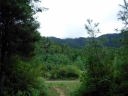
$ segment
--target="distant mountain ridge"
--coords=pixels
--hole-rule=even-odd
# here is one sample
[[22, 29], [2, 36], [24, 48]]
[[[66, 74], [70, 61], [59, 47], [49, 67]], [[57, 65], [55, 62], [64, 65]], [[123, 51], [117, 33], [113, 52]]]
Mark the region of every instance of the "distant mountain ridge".
[[[74, 48], [81, 48], [85, 46], [88, 42], [88, 39], [90, 38], [82, 38], [84, 37], [76, 38], [72, 38], [62, 39], [54, 37], [48, 37], [49, 40], [58, 44], [65, 45], [67, 45]], [[120, 42], [121, 38], [121, 34], [117, 34], [116, 33], [112, 34], [107, 34], [97, 37], [97, 41], [98, 40], [104, 41], [103, 40], [105, 41], [104, 46], [113, 47], [118, 47], [122, 44]]]

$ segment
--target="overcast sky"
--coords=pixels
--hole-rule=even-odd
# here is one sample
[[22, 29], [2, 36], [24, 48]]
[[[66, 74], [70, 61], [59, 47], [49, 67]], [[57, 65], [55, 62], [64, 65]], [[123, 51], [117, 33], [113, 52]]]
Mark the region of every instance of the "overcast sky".
[[86, 31], [84, 28], [85, 23], [88, 18], [93, 19], [94, 22], [98, 22], [100, 23], [99, 27], [101, 32], [100, 36], [102, 34], [110, 33], [114, 33], [115, 32], [114, 29], [119, 27], [120, 25], [121, 27], [121, 22], [117, 20], [117, 14], [120, 9], [119, 4], [123, 4], [123, 0], [42, 0], [41, 6], [44, 7], [42, 6], [49, 8], [49, 10], [38, 14], [38, 20], [40, 23], [40, 27], [39, 32], [40, 32], [42, 36], [54, 36], [60, 38], [70, 38], [83, 37], [87, 37]]

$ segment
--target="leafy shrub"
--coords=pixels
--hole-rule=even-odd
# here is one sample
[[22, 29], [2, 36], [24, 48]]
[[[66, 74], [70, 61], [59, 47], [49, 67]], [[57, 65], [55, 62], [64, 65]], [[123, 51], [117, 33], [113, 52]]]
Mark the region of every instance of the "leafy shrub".
[[49, 72], [51, 73], [51, 77], [48, 79], [78, 79], [80, 74], [80, 69], [79, 69], [76, 67], [72, 65], [68, 66], [70, 65], [66, 66], [59, 67], [58, 69], [51, 70], [53, 71]]
[[[18, 60], [16, 60], [14, 65], [13, 63], [12, 69], [13, 71], [11, 75], [12, 80], [10, 81], [12, 85], [11, 84], [12, 88], [9, 88], [8, 92], [6, 93], [10, 94], [6, 96], [46, 96], [47, 94], [47, 92], [44, 81], [41, 77], [41, 73], [42, 73], [41, 69], [41, 65], [37, 64], [33, 64], [36, 62], [27, 62], [23, 61], [19, 58], [16, 59]], [[13, 93], [8, 93], [11, 92]], [[11, 90], [13, 91], [10, 91]]]

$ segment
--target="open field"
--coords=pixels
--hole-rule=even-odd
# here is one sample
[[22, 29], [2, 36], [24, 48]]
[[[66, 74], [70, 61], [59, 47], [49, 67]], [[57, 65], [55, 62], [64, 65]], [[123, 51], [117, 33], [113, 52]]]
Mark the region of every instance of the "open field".
[[68, 81], [64, 80], [66, 81], [46, 81], [46, 83], [48, 87], [48, 94], [49, 92], [48, 96], [72, 96], [70, 94], [78, 88], [79, 88], [80, 84], [79, 80], [74, 80]]

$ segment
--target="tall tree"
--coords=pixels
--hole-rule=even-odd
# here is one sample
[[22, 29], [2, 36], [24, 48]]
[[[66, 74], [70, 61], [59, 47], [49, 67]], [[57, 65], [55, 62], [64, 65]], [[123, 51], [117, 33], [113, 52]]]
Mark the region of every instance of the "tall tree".
[[23, 58], [29, 57], [33, 55], [34, 45], [34, 43], [37, 39], [39, 35], [36, 30], [38, 28], [39, 24], [35, 20], [33, 16], [37, 11], [40, 11], [40, 9], [35, 7], [34, 9], [33, 5], [34, 6], [33, 2], [37, 2], [40, 0], [0, 0], [0, 95], [3, 96], [4, 96], [4, 91], [6, 91], [6, 86], [9, 86], [11, 81], [11, 79], [10, 75], [12, 71], [11, 68], [12, 63], [13, 65], [12, 58], [17, 55], [18, 55], [22, 57]]
[[127, 96], [128, 94], [128, 75], [127, 77], [128, 71], [128, 57], [127, 59], [128, 55], [128, 2], [127, 4], [126, 0], [124, 0], [124, 4], [122, 5], [121, 6], [122, 9], [120, 10], [118, 15], [120, 20], [123, 22], [124, 26], [121, 31], [122, 37], [122, 41], [121, 39], [122, 45], [116, 57], [115, 56], [114, 69], [114, 81], [115, 85], [113, 89], [114, 89], [114, 96]]
[[[109, 79], [108, 73], [109, 75], [109, 73], [107, 69], [108, 69], [104, 62], [104, 55], [106, 54], [104, 54], [102, 46], [99, 44], [96, 38], [97, 33], [99, 33], [98, 23], [93, 23], [93, 21], [89, 19], [88, 21], [87, 19], [87, 25], [86, 23], [85, 27], [90, 37], [90, 40], [88, 46], [86, 46], [86, 58], [85, 71], [82, 78], [82, 84], [80, 90], [80, 96], [108, 96], [110, 80]], [[78, 96], [78, 94], [76, 95]]]

